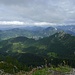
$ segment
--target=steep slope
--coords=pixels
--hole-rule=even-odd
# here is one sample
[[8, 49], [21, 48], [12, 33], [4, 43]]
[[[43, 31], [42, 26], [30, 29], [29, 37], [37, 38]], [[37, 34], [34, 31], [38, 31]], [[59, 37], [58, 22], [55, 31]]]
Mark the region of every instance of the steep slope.
[[75, 47], [75, 36], [72, 36], [63, 32], [58, 32], [60, 33], [57, 33], [53, 35], [50, 37], [49, 37], [39, 40], [39, 44], [40, 43], [46, 46], [47, 46], [47, 52], [51, 52], [49, 51], [54, 52], [63, 57], [67, 57], [66, 56], [71, 58], [72, 55], [74, 55]]

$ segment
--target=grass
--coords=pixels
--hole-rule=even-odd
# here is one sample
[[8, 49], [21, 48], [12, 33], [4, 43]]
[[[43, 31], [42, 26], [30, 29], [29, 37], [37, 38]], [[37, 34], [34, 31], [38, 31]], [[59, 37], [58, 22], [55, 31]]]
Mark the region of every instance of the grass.
[[35, 71], [35, 73], [34, 71], [32, 75], [51, 75], [52, 72], [50, 71], [55, 71], [63, 73], [65, 73], [69, 72], [73, 69], [68, 66], [57, 66], [59, 67], [54, 67], [46, 68], [38, 70]]
[[31, 75], [48, 75], [52, 73], [48, 72], [48, 69], [40, 69], [42, 70], [38, 70]]
[[[21, 71], [13, 75], [53, 75], [55, 71], [56, 74], [56, 72], [63, 73], [67, 73], [71, 71], [73, 69], [70, 67], [65, 65], [65, 66], [52, 67], [42, 68], [40, 69], [34, 68], [30, 71]], [[12, 65], [8, 66], [9, 65], [2, 66], [2, 65], [1, 63], [0, 67], [5, 68], [5, 72], [8, 73], [8, 72], [11, 73], [13, 68], [13, 66]], [[7, 70], [7, 68], [8, 68], [8, 69]], [[61, 75], [61, 74], [60, 73], [60, 75]]]
[[72, 68], [66, 65], [64, 66], [59, 66], [54, 68], [52, 67], [51, 66], [50, 70], [58, 71], [64, 73], [69, 72], [73, 69]]

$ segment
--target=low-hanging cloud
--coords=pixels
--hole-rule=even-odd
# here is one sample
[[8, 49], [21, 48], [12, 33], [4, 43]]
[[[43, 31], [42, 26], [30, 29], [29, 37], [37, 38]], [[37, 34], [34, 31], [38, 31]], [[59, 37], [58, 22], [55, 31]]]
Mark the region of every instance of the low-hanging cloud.
[[24, 22], [16, 21], [0, 21], [0, 25], [24, 25]]
[[31, 25], [38, 26], [51, 25], [52, 26], [53, 25], [57, 25], [53, 23], [43, 22], [28, 22], [16, 21], [0, 21], [0, 25], [26, 25], [24, 26]]

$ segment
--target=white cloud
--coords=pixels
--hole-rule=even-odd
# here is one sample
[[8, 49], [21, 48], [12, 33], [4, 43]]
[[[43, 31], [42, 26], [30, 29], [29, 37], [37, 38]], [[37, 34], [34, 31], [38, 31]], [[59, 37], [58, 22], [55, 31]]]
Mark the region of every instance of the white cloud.
[[57, 25], [55, 23], [43, 22], [29, 22], [17, 21], [0, 21], [0, 25], [32, 25], [37, 26], [41, 26], [50, 25], [48, 26]]
[[41, 26], [50, 25], [57, 25], [55, 23], [43, 22], [34, 22], [33, 24], [37, 26]]
[[16, 21], [0, 21], [0, 25], [24, 25], [24, 22]]
[[28, 22], [18, 21], [0, 21], [0, 25], [2, 25], [6, 26], [4, 25], [9, 26], [7, 25], [11, 26], [11, 25], [15, 27], [16, 26], [57, 26], [70, 25], [75, 25], [75, 22], [70, 23], [66, 22], [68, 23], [55, 23], [43, 22], [30, 22], [26, 21]]

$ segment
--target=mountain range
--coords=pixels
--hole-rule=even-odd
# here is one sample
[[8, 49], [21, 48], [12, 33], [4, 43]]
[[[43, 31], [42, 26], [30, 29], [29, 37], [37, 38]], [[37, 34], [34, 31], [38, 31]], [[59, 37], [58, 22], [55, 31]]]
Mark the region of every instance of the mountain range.
[[5, 30], [0, 30], [0, 39], [3, 40], [11, 38], [14, 38], [20, 36], [24, 36], [28, 38], [32, 38], [37, 39], [49, 36], [55, 34], [57, 31], [55, 28], [51, 27], [46, 28], [42, 27], [38, 27], [34, 26], [32, 27], [27, 27], [21, 28], [17, 28]]
[[62, 30], [70, 34], [75, 35], [75, 25], [66, 25], [62, 26], [57, 26], [56, 28], [60, 30]]
[[[13, 67], [15, 71], [15, 72], [19, 72], [21, 70], [29, 70], [33, 67], [39, 66], [47, 64], [47, 65], [51, 64], [55, 66], [57, 66], [61, 64], [64, 65], [64, 61], [65, 63], [65, 64], [70, 66], [74, 68], [75, 66], [75, 35], [73, 34], [74, 30], [74, 29], [73, 25], [71, 29], [71, 26], [65, 26], [61, 27], [63, 26], [51, 27], [38, 27], [34, 26], [36, 27], [32, 27], [14, 28], [10, 29], [8, 28], [1, 30], [0, 31], [0, 69], [2, 69], [6, 72], [9, 73], [13, 73]], [[14, 68], [14, 64], [16, 67], [18, 68]], [[73, 33], [70, 33], [71, 32]]]
[[52, 59], [56, 58], [65, 59], [74, 59], [75, 55], [75, 36], [73, 36], [62, 31], [55, 33], [54, 35], [42, 38], [38, 39], [40, 40], [34, 40], [36, 39], [29, 38], [22, 36], [14, 38], [9, 38], [11, 39], [1, 41], [0, 44], [0, 51], [1, 57], [8, 56], [14, 57], [20, 61], [20, 62], [25, 63], [29, 61], [32, 61], [30, 62], [29, 63], [29, 64], [33, 62], [34, 58], [33, 60], [30, 59], [36, 57], [35, 59], [35, 61], [37, 57], [38, 58], [36, 62], [41, 61], [38, 63], [43, 62], [44, 62], [44, 58], [51, 58], [49, 59], [53, 58]]
[[24, 26], [20, 27], [14, 27], [13, 29], [12, 25], [10, 28], [9, 26], [2, 28], [4, 26], [1, 26], [0, 31], [0, 40], [5, 40], [11, 38], [19, 37], [20, 36], [24, 36], [28, 38], [33, 38], [37, 40], [40, 38], [42, 38], [50, 36], [58, 32], [63, 31], [66, 33], [73, 35], [75, 35], [75, 26], [73, 25], [66, 25], [62, 26], [58, 26], [50, 27], [51, 26], [47, 27], [43, 26], [42, 27], [38, 26], [26, 26], [22, 27]]

